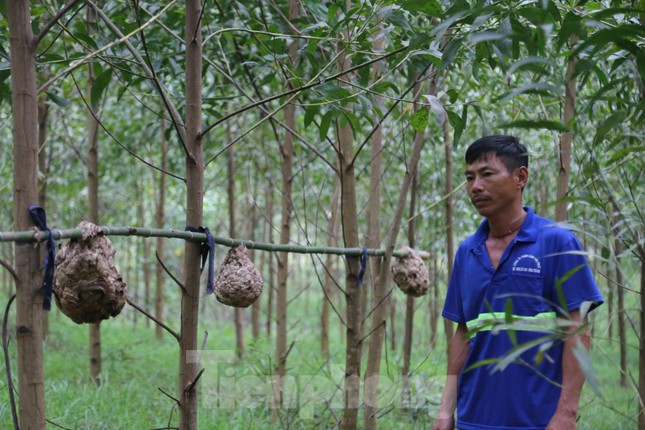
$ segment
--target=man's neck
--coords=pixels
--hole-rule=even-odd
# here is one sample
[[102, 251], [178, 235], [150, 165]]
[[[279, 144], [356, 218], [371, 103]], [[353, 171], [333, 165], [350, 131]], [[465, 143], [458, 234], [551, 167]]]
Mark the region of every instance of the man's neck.
[[520, 228], [527, 214], [521, 206], [518, 208], [495, 217], [488, 217], [489, 229], [489, 237], [497, 239], [507, 237], [517, 232]]

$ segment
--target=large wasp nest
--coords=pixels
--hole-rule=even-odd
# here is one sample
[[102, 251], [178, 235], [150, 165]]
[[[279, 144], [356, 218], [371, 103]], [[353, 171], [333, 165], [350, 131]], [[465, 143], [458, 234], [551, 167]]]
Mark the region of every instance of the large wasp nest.
[[247, 249], [243, 243], [237, 246], [230, 248], [221, 264], [214, 288], [217, 300], [226, 305], [237, 307], [247, 307], [254, 303], [261, 293], [263, 285], [263, 280], [259, 271], [247, 255]]
[[391, 270], [392, 276], [394, 281], [397, 285], [405, 294], [417, 297], [421, 296], [427, 293], [429, 286], [429, 272], [424, 262], [416, 251], [408, 247], [404, 247], [403, 250], [408, 252], [408, 257], [397, 258], [396, 262], [392, 265]]
[[81, 239], [71, 239], [57, 254], [54, 291], [56, 302], [61, 311], [76, 323], [97, 323], [101, 321], [119, 315], [126, 301], [127, 288], [114, 265], [113, 258], [116, 252], [110, 240], [101, 234], [101, 229], [97, 225], [83, 220], [77, 227], [84, 231]]

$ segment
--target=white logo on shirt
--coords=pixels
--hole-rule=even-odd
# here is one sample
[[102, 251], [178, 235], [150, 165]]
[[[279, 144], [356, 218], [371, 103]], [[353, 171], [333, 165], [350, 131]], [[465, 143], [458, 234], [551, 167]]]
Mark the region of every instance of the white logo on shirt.
[[541, 264], [539, 259], [533, 255], [529, 254], [524, 254], [520, 256], [513, 262], [512, 269], [513, 272], [518, 272], [530, 274], [541, 274]]

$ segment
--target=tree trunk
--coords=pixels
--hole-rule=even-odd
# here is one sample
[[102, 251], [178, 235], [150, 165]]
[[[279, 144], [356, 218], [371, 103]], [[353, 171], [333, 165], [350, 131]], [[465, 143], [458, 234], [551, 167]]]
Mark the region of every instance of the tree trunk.
[[[137, 279], [139, 278], [139, 272], [142, 271], [143, 279], [143, 307], [147, 310], [150, 306], [150, 299], [151, 293], [150, 289], [151, 283], [150, 256], [150, 240], [140, 240], [141, 245], [142, 259], [135, 258], [133, 261], [141, 261], [141, 265], [136, 267]], [[137, 201], [137, 216], [139, 225], [144, 226], [148, 225], [146, 221], [144, 198]], [[140, 182], [143, 178], [138, 178], [136, 182], [137, 191], [137, 195], [142, 195], [142, 187]], [[150, 327], [150, 318], [145, 318], [146, 326]], [[138, 311], [132, 314], [137, 315]]]
[[[449, 131], [449, 125], [447, 121], [444, 124], [444, 140], [445, 162], [445, 175], [446, 179], [445, 190], [446, 241], [446, 251], [448, 282], [453, 270], [454, 260], [454, 232], [453, 211], [454, 203], [452, 195], [453, 189], [452, 181], [453, 169], [453, 156], [452, 151], [453, 145], [453, 141]], [[446, 353], [447, 355], [452, 341], [454, 330], [454, 325], [452, 321], [444, 318], [444, 328], [446, 339]]]
[[[346, 256], [346, 283], [345, 287], [346, 299], [346, 351], [343, 416], [341, 422], [341, 429], [356, 429], [360, 399], [360, 375], [362, 340], [362, 297], [358, 280], [360, 269], [360, 258], [356, 256]], [[356, 181], [353, 160], [354, 156], [351, 125], [347, 124], [339, 129], [341, 192], [341, 213], [344, 244], [345, 248], [354, 248], [359, 247], [358, 232], [358, 219], [356, 203]]]
[[642, 404], [645, 400], [645, 335], [643, 335], [645, 332], [645, 248], [641, 244], [637, 249], [637, 254], [640, 261], [641, 268], [640, 279], [640, 322], [639, 331], [640, 335], [639, 348], [639, 381], [638, 392], [640, 401], [639, 402], [638, 430], [645, 430], [645, 409]]
[[[259, 218], [256, 204], [250, 196], [247, 200], [248, 211], [249, 215], [249, 240], [254, 241], [256, 240], [256, 228]], [[256, 300], [253, 304], [251, 310], [251, 318], [252, 336], [254, 341], [258, 341], [260, 334], [260, 324], [259, 319], [261, 308], [261, 300]], [[255, 169], [255, 174], [253, 188], [253, 196], [258, 196], [259, 178], [259, 169]], [[256, 258], [256, 254], [254, 249], [249, 249], [249, 257], [253, 262]]]
[[437, 255], [434, 252], [431, 257], [432, 261], [432, 282], [431, 286], [432, 292], [432, 296], [429, 301], [430, 333], [430, 337], [431, 347], [434, 349], [437, 343], [439, 335], [438, 330], [438, 323], [440, 315], [439, 294], [439, 268]]
[[614, 243], [615, 261], [615, 271], [617, 303], [618, 329], [620, 356], [620, 379], [619, 377], [620, 385], [623, 388], [627, 386], [627, 377], [628, 373], [627, 364], [627, 351], [626, 328], [625, 317], [624, 294], [622, 266], [622, 242], [617, 238]]
[[[408, 295], [406, 299], [405, 332], [404, 332], [403, 355], [402, 378], [403, 385], [402, 394], [402, 399], [404, 406], [408, 405], [410, 400], [409, 377], [411, 356], [413, 336], [415, 303], [414, 296]], [[419, 177], [418, 172], [414, 177], [411, 190], [408, 229], [408, 242], [410, 247], [414, 248], [416, 241], [416, 203], [418, 192], [418, 187]], [[417, 132], [414, 138], [423, 139], [423, 133]]]
[[[269, 338], [272, 332], [273, 320], [273, 299], [275, 295], [275, 286], [274, 282], [275, 278], [275, 270], [273, 262], [276, 253], [271, 252], [266, 254], [266, 258], [268, 261], [268, 282], [267, 301], [266, 334]], [[266, 209], [267, 214], [266, 217], [267, 220], [272, 220], [274, 215], [273, 210], [273, 194], [271, 190], [271, 186], [268, 183], [265, 191]], [[271, 225], [265, 222], [265, 227], [267, 228], [267, 232], [266, 236], [269, 243], [273, 243], [273, 229]]]
[[[557, 196], [555, 217], [555, 221], [559, 222], [567, 220], [567, 202], [565, 198], [568, 192], [570, 165], [571, 159], [571, 148], [573, 137], [573, 121], [575, 114], [575, 107], [577, 92], [577, 87], [575, 77], [575, 69], [577, 61], [577, 57], [571, 56], [568, 61], [565, 79], [565, 94], [563, 120], [564, 125], [572, 130], [562, 134], [559, 145], [559, 167], [557, 181]], [[572, 35], [570, 42], [570, 46], [574, 46], [578, 40], [578, 36]]]
[[[202, 225], [203, 219], [204, 167], [201, 135], [202, 119], [202, 84], [201, 80], [202, 62], [201, 2], [196, 0], [187, 0], [185, 4], [186, 15], [185, 19], [186, 79], [186, 132], [185, 136], [186, 158], [186, 181], [187, 189], [186, 212], [186, 225], [195, 228]], [[197, 370], [198, 364], [196, 359], [199, 312], [200, 277], [200, 243], [186, 241], [184, 256], [184, 287], [182, 293], [178, 396], [180, 413], [179, 430], [196, 430], [198, 410]]]
[[[158, 188], [158, 200], [156, 210], [156, 222], [157, 228], [164, 228], [165, 222], [166, 177], [165, 172], [167, 168], [167, 161], [168, 143], [166, 137], [166, 121], [162, 118], [161, 135], [161, 171], [159, 175]], [[158, 321], [163, 321], [164, 293], [164, 279], [165, 273], [162, 265], [157, 261], [156, 266], [155, 317]], [[157, 240], [157, 248], [156, 253], [163, 262], [164, 255], [164, 239], [160, 237]], [[157, 339], [161, 340], [163, 336], [164, 331], [160, 324], [155, 324], [155, 334]]]
[[[48, 105], [44, 96], [41, 96], [38, 102], [38, 201], [40, 206], [44, 208], [46, 204], [47, 175], [48, 171], [47, 149], [46, 147], [48, 123]], [[43, 337], [46, 338], [49, 333], [49, 312], [42, 312], [42, 327]], [[44, 248], [42, 248], [40, 257], [41, 261], [44, 257]]]
[[[378, 398], [378, 377], [375, 386], [370, 383], [373, 378], [374, 372], [379, 372], [383, 339], [385, 335], [388, 303], [388, 282], [381, 282], [383, 260], [379, 258], [370, 258], [370, 270], [362, 288], [363, 299], [362, 304], [363, 310], [368, 308], [367, 292], [370, 286], [374, 287], [373, 296], [372, 323], [365, 377], [364, 412], [365, 428], [374, 428], [376, 424], [376, 417]], [[367, 232], [364, 243], [367, 248], [379, 248], [381, 244], [381, 228], [380, 224], [383, 138], [383, 128], [379, 126], [380, 118], [375, 114], [372, 122], [376, 128], [372, 136], [370, 171], [370, 188], [368, 204]], [[375, 53], [384, 50], [385, 36], [380, 32], [373, 43]], [[374, 63], [373, 68], [373, 81], [378, 81], [382, 75], [380, 63]], [[383, 96], [375, 95], [372, 102], [376, 106], [382, 106]]]
[[[357, 428], [358, 422], [358, 412], [360, 404], [360, 385], [363, 320], [361, 287], [359, 283], [359, 275], [361, 268], [359, 256], [346, 256], [346, 277], [345, 288], [346, 310], [346, 346], [343, 413], [340, 428], [344, 430]], [[341, 189], [341, 212], [343, 243], [346, 248], [354, 248], [359, 247], [359, 237], [354, 157], [353, 138], [351, 126], [347, 122], [343, 127], [337, 120], [339, 170]], [[342, 72], [350, 68], [351, 64], [348, 56], [341, 52], [345, 48], [339, 43], [337, 47], [338, 53], [338, 70]], [[344, 31], [343, 40], [349, 40], [349, 33]], [[352, 2], [346, 1], [346, 10], [350, 10]], [[344, 109], [351, 109], [351, 105], [346, 105]]]
[[[284, 399], [283, 392], [286, 372], [287, 348], [287, 282], [289, 271], [289, 257], [287, 252], [279, 252], [278, 257], [278, 265], [276, 301], [276, 329], [275, 374], [273, 382], [274, 407], [282, 407]], [[291, 215], [293, 209], [292, 198], [293, 174], [293, 134], [290, 130], [294, 130], [296, 118], [296, 104], [288, 103], [285, 110], [286, 133], [284, 143], [281, 148], [282, 162], [282, 185], [283, 183], [281, 210], [280, 244], [290, 243]], [[289, 45], [288, 52], [291, 66], [295, 65], [297, 59], [298, 47], [297, 39], [293, 39]], [[299, 2], [295, 0], [290, 0], [289, 13], [289, 19], [293, 20], [299, 17]]]
[[[236, 226], [237, 222], [236, 205], [235, 180], [235, 146], [228, 147], [227, 166], [227, 192], [229, 207], [229, 234], [231, 238], [237, 237]], [[242, 308], [234, 307], [234, 323], [236, 338], [236, 357], [241, 360], [244, 355], [244, 313]], [[231, 144], [232, 138], [231, 122], [229, 118], [226, 122], [227, 143]]]
[[613, 337], [614, 316], [615, 314], [613, 306], [614, 300], [614, 288], [612, 284], [611, 267], [611, 262], [607, 261], [605, 265], [608, 274], [607, 279], [607, 288], [608, 292], [606, 297], [605, 304], [607, 307], [608, 320], [607, 323], [607, 335], [609, 340], [612, 341]]
[[[387, 288], [390, 281], [389, 271], [391, 264], [392, 254], [394, 250], [403, 215], [408, 192], [416, 175], [417, 168], [424, 142], [424, 138], [416, 137], [409, 159], [409, 164], [402, 185], [385, 248], [385, 253], [379, 277], [379, 284], [375, 287], [374, 300], [374, 310], [372, 314], [372, 323], [370, 345], [366, 374], [365, 391], [365, 428], [371, 429], [376, 428], [376, 413], [378, 409], [378, 387], [380, 372], [381, 357], [385, 332], [389, 293]], [[394, 327], [392, 323], [392, 337], [394, 337]], [[395, 321], [392, 316], [391, 322]]]
[[[322, 287], [324, 295], [321, 314], [321, 350], [322, 356], [325, 361], [329, 360], [329, 318], [332, 299], [335, 295], [334, 276], [334, 270], [336, 259], [332, 254], [327, 254], [326, 258], [324, 283]], [[332, 198], [328, 228], [328, 246], [333, 247], [338, 246], [337, 234], [339, 217], [338, 213], [340, 186], [340, 182], [338, 176], [334, 176], [334, 190]]]
[[[38, 201], [37, 175], [38, 171], [38, 102], [36, 88], [36, 48], [31, 28], [29, 2], [12, 0], [6, 2], [9, 31], [12, 97], [13, 137], [13, 170], [14, 174], [13, 195], [13, 217], [16, 231], [31, 230], [34, 226], [27, 208]], [[18, 370], [19, 420], [20, 428], [34, 430], [45, 429], [45, 406], [42, 327], [42, 308], [43, 304], [42, 285], [38, 247], [30, 246], [16, 246], [15, 252], [16, 294], [16, 335]]]
[[[87, 120], [88, 164], [88, 213], [89, 221], [95, 224], [99, 224], [99, 208], [98, 210], [99, 180], [98, 143], [98, 123], [97, 118], [99, 114], [99, 106], [90, 106], [92, 111], [88, 112]], [[100, 376], [102, 368], [102, 363], [100, 323], [89, 324], [89, 370], [90, 376], [96, 383], [100, 383]], [[93, 24], [96, 20], [96, 14], [93, 8], [88, 8], [87, 13], [87, 28], [88, 34], [92, 34], [92, 28]], [[87, 94], [91, 95], [95, 77], [93, 64], [88, 62], [88, 87]]]

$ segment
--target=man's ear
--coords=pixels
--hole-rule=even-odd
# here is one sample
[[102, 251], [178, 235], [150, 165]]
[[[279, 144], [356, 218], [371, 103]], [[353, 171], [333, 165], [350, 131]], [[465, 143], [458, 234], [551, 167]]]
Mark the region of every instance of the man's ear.
[[517, 183], [519, 188], [522, 189], [525, 187], [528, 181], [529, 171], [528, 173], [528, 168], [524, 166], [521, 166], [514, 170], [514, 177]]

